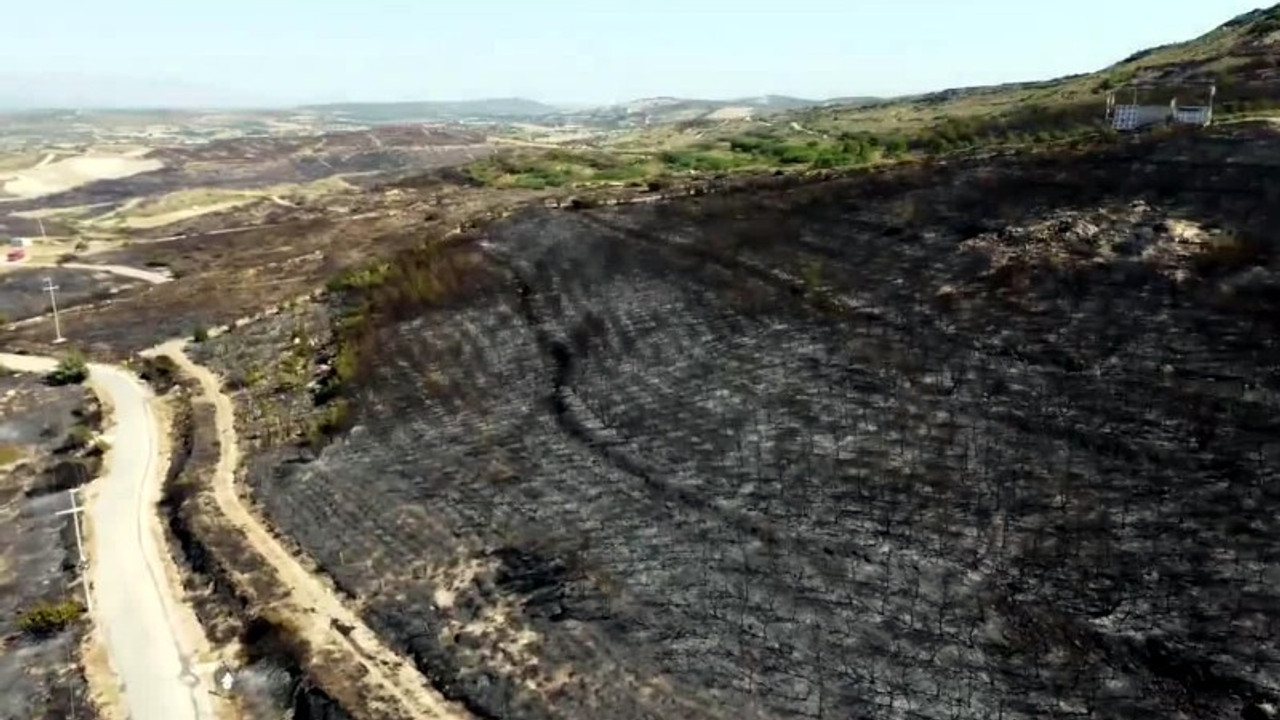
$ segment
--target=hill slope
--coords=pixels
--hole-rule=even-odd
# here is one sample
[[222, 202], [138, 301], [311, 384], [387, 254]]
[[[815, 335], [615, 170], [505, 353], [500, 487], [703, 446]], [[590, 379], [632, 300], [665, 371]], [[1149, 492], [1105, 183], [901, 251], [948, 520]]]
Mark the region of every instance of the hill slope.
[[859, 107], [825, 108], [799, 111], [794, 118], [808, 127], [829, 130], [883, 130], [891, 126], [900, 131], [936, 126], [940, 118], [994, 119], [1028, 130], [1075, 124], [1101, 118], [1107, 91], [1130, 84], [1155, 84], [1159, 87], [1148, 91], [1148, 102], [1164, 103], [1176, 97], [1185, 102], [1200, 102], [1205, 96], [1205, 82], [1217, 83], [1219, 110], [1234, 112], [1267, 109], [1280, 106], [1280, 5], [1243, 14], [1193, 40], [1143, 50], [1099, 71], [1043, 81], [947, 90]]
[[556, 107], [524, 98], [494, 98], [477, 100], [434, 102], [338, 103], [303, 106], [301, 110], [336, 114], [356, 122], [401, 122], [417, 120], [453, 120], [483, 118], [524, 118], [550, 115], [559, 111]]

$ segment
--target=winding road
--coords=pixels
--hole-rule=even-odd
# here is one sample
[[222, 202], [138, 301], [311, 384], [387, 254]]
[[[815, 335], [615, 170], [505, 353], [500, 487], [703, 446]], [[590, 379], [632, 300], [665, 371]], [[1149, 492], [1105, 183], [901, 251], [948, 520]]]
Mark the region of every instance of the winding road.
[[[93, 620], [103, 636], [111, 668], [120, 682], [122, 702], [130, 720], [214, 720], [215, 714], [207, 680], [198, 679], [192, 661], [200, 644], [198, 623], [167, 581], [156, 503], [160, 500], [162, 473], [160, 427], [150, 408], [151, 392], [136, 378], [119, 368], [90, 364], [90, 385], [111, 409], [114, 425], [106, 473], [88, 489], [88, 512], [92, 528], [89, 583], [94, 600]], [[56, 367], [53, 359], [0, 353], [0, 365], [17, 371], [44, 373]]]

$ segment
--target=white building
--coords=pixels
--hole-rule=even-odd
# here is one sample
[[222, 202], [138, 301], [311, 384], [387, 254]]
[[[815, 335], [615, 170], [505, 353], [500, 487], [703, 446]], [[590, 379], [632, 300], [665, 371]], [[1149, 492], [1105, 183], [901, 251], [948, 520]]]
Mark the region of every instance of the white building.
[[32, 246], [33, 242], [31, 238], [12, 237], [9, 242], [9, 246], [12, 248], [28, 248]]
[[1133, 131], [1161, 125], [1182, 125], [1207, 126], [1212, 123], [1214, 99], [1216, 95], [1216, 85], [1209, 83], [1207, 90], [1207, 104], [1198, 106], [1180, 105], [1176, 96], [1166, 104], [1139, 103], [1139, 93], [1148, 94], [1157, 87], [1136, 85], [1127, 89], [1132, 92], [1131, 102], [1127, 104], [1117, 104], [1117, 91], [1109, 93], [1107, 99], [1107, 118], [1111, 127], [1119, 131]]

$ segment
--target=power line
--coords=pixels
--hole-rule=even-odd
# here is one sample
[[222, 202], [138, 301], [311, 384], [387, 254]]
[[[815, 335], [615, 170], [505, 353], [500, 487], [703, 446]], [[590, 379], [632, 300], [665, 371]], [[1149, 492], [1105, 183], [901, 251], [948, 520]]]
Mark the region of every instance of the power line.
[[72, 515], [71, 520], [74, 530], [77, 547], [77, 569], [80, 574], [78, 580], [82, 587], [84, 592], [86, 610], [92, 612], [93, 606], [85, 572], [88, 566], [87, 558], [84, 549], [80, 514], [84, 512], [85, 507], [77, 504], [76, 489], [69, 489], [68, 494], [71, 508], [56, 513], [57, 516]]
[[54, 285], [51, 278], [47, 277], [44, 280], [45, 284], [43, 290], [49, 294], [51, 302], [56, 336], [54, 343], [60, 343], [64, 341], [63, 335], [61, 335], [57, 304], [56, 303], [56, 292], [60, 286]]

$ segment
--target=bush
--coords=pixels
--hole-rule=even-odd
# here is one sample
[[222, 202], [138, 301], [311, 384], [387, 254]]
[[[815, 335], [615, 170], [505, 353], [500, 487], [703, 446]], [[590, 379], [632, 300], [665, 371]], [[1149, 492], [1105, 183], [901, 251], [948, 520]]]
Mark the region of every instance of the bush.
[[67, 436], [62, 443], [57, 449], [57, 453], [64, 453], [80, 451], [88, 447], [93, 441], [93, 431], [85, 425], [81, 424], [76, 424], [70, 430]]
[[197, 326], [193, 333], [193, 340], [198, 343], [206, 342], [209, 338], [209, 331], [203, 326]]
[[179, 375], [178, 369], [174, 361], [168, 355], [151, 358], [143, 358], [139, 376], [154, 388], [158, 394], [163, 395], [177, 383]]
[[339, 292], [351, 290], [367, 289], [381, 285], [386, 279], [391, 269], [391, 265], [383, 260], [367, 265], [348, 269], [328, 281], [327, 289], [332, 292]]
[[26, 634], [36, 637], [47, 637], [63, 630], [83, 616], [85, 609], [79, 602], [69, 600], [56, 603], [43, 602], [20, 614], [18, 618], [19, 629]]
[[15, 463], [23, 458], [24, 454], [21, 448], [15, 445], [9, 444], [0, 444], [0, 467], [10, 465]]
[[83, 383], [88, 377], [89, 373], [87, 362], [80, 351], [73, 351], [64, 358], [53, 371], [46, 375], [45, 379], [47, 384], [53, 386], [60, 386]]
[[312, 419], [307, 433], [306, 442], [314, 450], [318, 451], [330, 440], [348, 427], [350, 418], [350, 403], [344, 398], [338, 398], [323, 407], [319, 414]]

